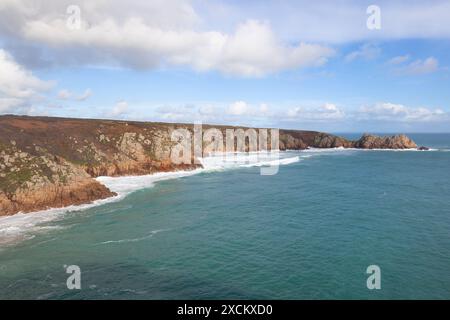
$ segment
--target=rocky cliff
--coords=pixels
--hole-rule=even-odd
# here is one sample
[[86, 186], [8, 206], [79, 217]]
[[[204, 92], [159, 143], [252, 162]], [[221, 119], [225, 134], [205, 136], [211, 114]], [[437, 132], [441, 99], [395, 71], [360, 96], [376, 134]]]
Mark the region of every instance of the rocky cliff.
[[[30, 212], [55, 207], [86, 203], [99, 199], [110, 197], [115, 194], [93, 178], [103, 175], [112, 176], [148, 174], [161, 171], [187, 170], [197, 168], [199, 164], [174, 164], [171, 160], [172, 147], [177, 143], [171, 140], [171, 134], [174, 129], [183, 129], [193, 131], [193, 125], [160, 123], [36, 117], [14, 116], [0, 116], [0, 216], [14, 214], [18, 212]], [[290, 149], [299, 150], [310, 147], [321, 148], [333, 148], [337, 147], [352, 148], [416, 148], [415, 143], [405, 136], [381, 137], [365, 135], [358, 141], [351, 141], [329, 134], [310, 131], [280, 130], [279, 147], [282, 150]], [[218, 130], [223, 132], [232, 127], [217, 126]], [[212, 126], [203, 126], [204, 131]]]
[[417, 144], [405, 135], [399, 135], [388, 137], [381, 137], [368, 134], [364, 134], [358, 141], [354, 142], [354, 148], [371, 149], [406, 149], [417, 148]]

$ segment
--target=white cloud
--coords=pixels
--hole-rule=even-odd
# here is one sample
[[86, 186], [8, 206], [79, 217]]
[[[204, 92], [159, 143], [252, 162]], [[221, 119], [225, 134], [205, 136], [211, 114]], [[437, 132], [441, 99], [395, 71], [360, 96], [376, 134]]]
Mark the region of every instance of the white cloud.
[[69, 90], [65, 89], [59, 91], [57, 96], [58, 96], [59, 99], [64, 100], [69, 100], [67, 99], [71, 98], [72, 94]]
[[86, 89], [83, 94], [77, 95], [75, 94], [69, 90], [65, 89], [63, 89], [59, 91], [57, 97], [62, 100], [67, 100], [72, 99], [76, 101], [84, 101], [88, 99], [92, 94], [92, 93], [91, 89]]
[[236, 116], [247, 114], [250, 110], [248, 105], [246, 102], [242, 101], [236, 101], [230, 105], [227, 111], [228, 114]]
[[319, 45], [302, 43], [296, 46], [290, 46], [284, 45], [278, 40], [268, 24], [253, 20], [249, 20], [244, 23], [240, 24], [233, 35], [227, 36], [222, 48], [222, 52], [214, 59], [217, 63], [218, 68], [223, 72], [233, 74], [248, 76], [261, 76], [267, 73], [271, 73], [289, 69], [294, 69], [299, 67], [314, 66], [320, 66], [327, 62], [327, 59], [333, 55], [334, 51], [327, 47]]
[[92, 94], [91, 88], [90, 90], [89, 88], [85, 90], [84, 93], [76, 97], [76, 100], [79, 101], [84, 101], [88, 99]]
[[153, 110], [145, 115], [145, 120], [184, 123], [193, 123], [237, 125], [261, 127], [274, 127], [287, 128], [291, 127], [302, 128], [315, 128], [315, 130], [326, 130], [326, 128], [335, 128], [332, 130], [342, 130], [345, 126], [358, 127], [363, 131], [366, 126], [385, 128], [390, 127], [393, 131], [397, 127], [412, 125], [418, 126], [433, 122], [433, 126], [447, 124], [450, 119], [449, 113], [440, 108], [418, 107], [411, 107], [401, 104], [386, 102], [363, 106], [356, 109], [348, 108], [332, 103], [322, 103], [315, 101], [305, 101], [302, 106], [279, 105], [273, 108], [265, 103], [250, 103], [239, 100], [228, 105], [220, 102], [201, 102], [189, 104], [173, 105], [161, 105], [148, 109], [148, 105], [129, 107], [125, 101], [120, 101], [108, 115], [113, 117], [120, 118], [125, 116], [129, 119], [143, 120], [143, 110]]
[[288, 109], [286, 113], [287, 120], [302, 121], [321, 121], [340, 120], [345, 117], [345, 112], [338, 107], [334, 104], [330, 103], [326, 103], [317, 107], [296, 107]]
[[399, 70], [401, 71], [399, 72], [409, 75], [420, 75], [432, 73], [438, 70], [438, 67], [439, 63], [437, 59], [433, 57], [430, 57], [424, 60], [417, 60], [413, 62], [404, 68]]
[[[446, 0], [420, 1], [407, 1], [379, 0], [372, 2], [354, 0], [342, 1], [331, 0], [313, 1], [308, 0], [280, 1], [220, 1], [211, 1], [220, 4], [219, 10], [214, 5], [210, 6], [211, 17], [205, 17], [210, 24], [228, 26], [246, 15], [262, 21], [270, 20], [275, 31], [284, 39], [293, 40], [302, 39], [306, 41], [332, 43], [346, 43], [362, 41], [400, 39], [450, 39], [450, 2]], [[369, 30], [366, 26], [367, 17], [366, 10], [369, 4], [377, 4], [381, 9], [381, 30]]]
[[[192, 105], [174, 106], [168, 105], [164, 105], [156, 108], [156, 112], [159, 118], [166, 121], [170, 121], [191, 122], [198, 121], [203, 119], [202, 114]], [[203, 113], [204, 112], [212, 111], [213, 110], [203, 109]]]
[[[0, 0], [0, 33], [4, 46], [12, 49], [22, 64], [33, 67], [40, 64], [81, 65], [112, 67], [124, 66], [138, 69], [177, 65], [187, 66], [200, 71], [217, 71], [227, 74], [251, 77], [258, 77], [285, 70], [323, 64], [334, 54], [329, 46], [319, 44], [380, 41], [387, 39], [450, 39], [450, 3], [445, 0], [407, 3], [381, 0], [376, 3], [382, 8], [382, 28], [375, 32], [367, 29], [365, 24], [367, 3], [356, 1], [338, 2], [329, 0], [319, 3], [308, 1], [284, 1], [282, 5], [275, 1], [267, 1], [249, 4], [245, 2], [170, 0], [127, 1], [81, 0]], [[70, 3], [81, 6], [82, 30], [69, 30], [66, 26], [66, 9]], [[365, 49], [348, 54], [348, 60], [373, 56], [377, 52]]]
[[210, 104], [206, 105], [203, 105], [199, 107], [198, 112], [201, 113], [199, 114], [204, 116], [207, 115], [214, 115], [217, 111], [217, 109], [213, 106]]
[[371, 106], [364, 106], [360, 108], [356, 116], [358, 120], [368, 120], [391, 121], [413, 122], [436, 121], [448, 120], [450, 115], [440, 108], [434, 109], [423, 107], [419, 107], [415, 108], [406, 106], [401, 104], [397, 104], [386, 102], [383, 103], [378, 103]]
[[408, 55], [404, 55], [400, 56], [397, 56], [391, 59], [387, 62], [390, 65], [398, 65], [404, 63], [410, 59], [410, 56]]
[[72, 46], [83, 50], [96, 50], [100, 55], [109, 57], [127, 66], [142, 68], [149, 68], [165, 64], [186, 65], [200, 71], [217, 70], [227, 74], [255, 77], [292, 68], [322, 65], [333, 54], [333, 50], [325, 46], [301, 43], [297, 46], [286, 46], [279, 43], [268, 25], [257, 21], [250, 20], [238, 26], [236, 32], [230, 35], [214, 31], [208, 32], [162, 30], [158, 28], [150, 27], [141, 20], [134, 18], [120, 24], [111, 18], [91, 27], [85, 26], [83, 30], [72, 32], [65, 27], [63, 21], [56, 20], [48, 23], [40, 20], [28, 22], [25, 26], [25, 35], [28, 39], [56, 47]]
[[259, 107], [259, 110], [258, 110], [261, 115], [267, 116], [271, 114], [270, 112], [270, 108], [269, 108], [268, 104], [264, 103], [261, 103]]
[[[0, 15], [0, 19], [5, 15], [14, 16], [15, 29], [0, 23], [0, 30], [5, 29], [16, 38], [26, 43], [30, 42], [44, 46], [55, 55], [55, 59], [66, 63], [97, 64], [117, 64], [138, 69], [172, 65], [188, 66], [199, 71], [215, 70], [226, 74], [249, 77], [260, 77], [268, 74], [296, 68], [322, 65], [334, 54], [334, 50], [326, 46], [301, 42], [293, 45], [284, 43], [276, 36], [268, 22], [246, 19], [237, 25], [233, 33], [214, 30], [201, 30], [195, 27], [199, 19], [194, 9], [189, 1], [169, 1], [168, 7], [162, 1], [150, 2], [153, 13], [149, 17], [145, 10], [141, 12], [135, 9], [143, 6], [134, 2], [126, 6], [118, 4], [123, 12], [108, 3], [101, 1], [81, 1], [82, 15], [81, 30], [71, 30], [66, 27], [66, 17], [62, 15], [60, 6], [52, 2], [39, 6], [32, 6], [28, 0], [19, 0], [22, 6], [12, 5]], [[33, 10], [25, 10], [26, 6], [31, 6]]]
[[52, 87], [52, 83], [40, 79], [33, 75], [32, 72], [19, 65], [7, 52], [0, 48], [0, 112], [9, 112], [22, 113], [26, 109], [31, 107], [33, 103], [42, 99], [41, 94]]
[[119, 101], [113, 108], [110, 113], [111, 116], [116, 117], [123, 117], [128, 111], [128, 103], [125, 101]]
[[369, 43], [362, 45], [359, 49], [348, 54], [345, 58], [346, 61], [349, 62], [359, 59], [368, 60], [372, 60], [376, 58], [380, 55], [381, 51], [381, 49], [377, 46], [373, 44]]
[[387, 62], [387, 65], [396, 66], [393, 70], [395, 74], [400, 75], [409, 75], [407, 76], [416, 75], [420, 75], [429, 74], [435, 72], [439, 70], [439, 61], [433, 57], [429, 57], [424, 60], [419, 59], [412, 62], [408, 64], [405, 63], [410, 60], [410, 55], [404, 55], [402, 56], [398, 56], [391, 59]]
[[[229, 124], [256, 126], [262, 123], [271, 123], [273, 114], [270, 108], [266, 103], [256, 104], [251, 104], [244, 101], [237, 101], [230, 104], [226, 104], [219, 102], [200, 102], [192, 104], [178, 105], [160, 105], [153, 109], [155, 113], [150, 119], [161, 121], [178, 122], [190, 123], [199, 122], [213, 124]], [[130, 113], [129, 115], [133, 116], [138, 113]]]
[[244, 117], [242, 116], [257, 118], [264, 117], [268, 117], [272, 115], [269, 105], [265, 103], [258, 104], [250, 104], [244, 101], [237, 101], [230, 104], [226, 110], [226, 114], [227, 114], [233, 117]]

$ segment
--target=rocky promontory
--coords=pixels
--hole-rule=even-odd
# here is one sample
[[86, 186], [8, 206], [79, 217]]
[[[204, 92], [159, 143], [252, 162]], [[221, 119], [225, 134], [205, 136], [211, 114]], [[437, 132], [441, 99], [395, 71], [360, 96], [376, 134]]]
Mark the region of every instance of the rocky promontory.
[[368, 134], [364, 134], [359, 140], [354, 143], [354, 148], [371, 149], [407, 149], [418, 148], [415, 142], [405, 135], [399, 135], [387, 137], [381, 137], [373, 135]]
[[[193, 125], [180, 124], [122, 121], [18, 116], [0, 116], [0, 216], [11, 215], [20, 212], [31, 212], [51, 208], [88, 203], [95, 200], [111, 197], [115, 194], [93, 178], [101, 176], [141, 175], [164, 171], [188, 170], [198, 168], [200, 164], [176, 164], [171, 161], [172, 148], [176, 143], [170, 138], [174, 129], [182, 129], [193, 132]], [[406, 136], [379, 137], [370, 135], [365, 135], [357, 141], [351, 141], [341, 137], [321, 132], [293, 130], [279, 130], [279, 150], [300, 150], [308, 148], [334, 148], [397, 149], [417, 148], [416, 144]], [[213, 126], [220, 131], [237, 128], [228, 126]], [[204, 131], [212, 126], [203, 126]]]

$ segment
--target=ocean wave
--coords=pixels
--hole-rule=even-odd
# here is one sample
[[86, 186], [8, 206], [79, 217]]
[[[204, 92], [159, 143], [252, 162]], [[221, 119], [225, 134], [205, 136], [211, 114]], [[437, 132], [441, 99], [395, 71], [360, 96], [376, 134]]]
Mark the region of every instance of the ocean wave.
[[241, 166], [244, 167], [254, 167], [269, 166], [286, 165], [298, 162], [300, 161], [300, 157], [299, 156], [295, 156], [295, 157], [281, 159], [271, 160], [261, 161], [253, 164], [243, 165]]
[[204, 171], [203, 169], [194, 169], [196, 170], [186, 171], [164, 172], [155, 173], [150, 175], [132, 176], [110, 177], [105, 176], [97, 177], [96, 180], [108, 187], [112, 191], [123, 197], [135, 191], [139, 190], [153, 187], [156, 182], [160, 181], [180, 178], [200, 173]]
[[119, 195], [114, 197], [95, 201], [88, 204], [49, 209], [30, 213], [19, 213], [11, 216], [1, 217], [0, 220], [0, 246], [6, 246], [34, 238], [36, 234], [49, 231], [50, 230], [61, 229], [61, 227], [48, 225], [49, 223], [57, 221], [64, 218], [68, 212], [72, 212], [83, 211], [93, 207], [103, 205], [107, 203], [119, 201], [124, 197]]
[[187, 171], [163, 172], [148, 175], [136, 176], [132, 176], [110, 177], [104, 176], [96, 178], [96, 180], [108, 187], [112, 191], [117, 193], [123, 197], [135, 191], [153, 187], [156, 182], [181, 178], [191, 176], [196, 174], [208, 172], [221, 171], [246, 167], [257, 167], [266, 166], [287, 165], [300, 161], [299, 156], [284, 158], [285, 154], [280, 152], [275, 154], [267, 153], [251, 153], [247, 155], [240, 153], [220, 154], [216, 154], [200, 159], [199, 160], [203, 168]]
[[115, 240], [111, 240], [105, 241], [98, 243], [99, 245], [112, 244], [117, 244], [133, 242], [137, 242], [145, 240], [151, 238], [155, 235], [159, 233], [164, 231], [168, 231], [170, 229], [158, 229], [160, 230], [155, 230], [151, 231], [148, 235], [138, 238], [124, 239]]
[[[156, 182], [190, 176], [204, 172], [220, 171], [245, 167], [255, 167], [281, 165], [287, 165], [301, 160], [297, 157], [282, 158], [287, 154], [283, 152], [268, 153], [266, 152], [253, 152], [248, 154], [242, 153], [225, 154], [203, 158], [200, 160], [204, 168], [187, 171], [161, 172], [149, 175], [137, 176], [108, 177], [104, 176], [95, 178], [96, 180], [108, 187], [111, 191], [115, 192], [119, 195], [109, 198], [95, 201], [88, 204], [43, 210], [31, 213], [20, 213], [10, 216], [0, 218], [0, 246], [5, 246], [32, 239], [37, 234], [58, 228], [47, 224], [64, 218], [69, 212], [83, 211], [98, 206], [113, 202], [117, 202], [121, 200], [131, 193], [140, 190], [153, 187]], [[130, 241], [140, 239], [127, 239]]]
[[254, 152], [246, 154], [236, 152], [234, 153], [217, 153], [208, 157], [200, 159], [202, 165], [205, 171], [211, 171], [253, 167], [255, 167], [285, 165], [294, 163], [300, 161], [299, 156], [287, 157], [289, 154], [285, 152]]
[[416, 148], [400, 149], [377, 148], [372, 149], [350, 148], [336, 147], [338, 148], [311, 148], [299, 151], [305, 153], [318, 153], [341, 152], [351, 151], [370, 152], [374, 152], [378, 151], [389, 152], [445, 152], [450, 151], [450, 149], [429, 148], [428, 150], [420, 150]]

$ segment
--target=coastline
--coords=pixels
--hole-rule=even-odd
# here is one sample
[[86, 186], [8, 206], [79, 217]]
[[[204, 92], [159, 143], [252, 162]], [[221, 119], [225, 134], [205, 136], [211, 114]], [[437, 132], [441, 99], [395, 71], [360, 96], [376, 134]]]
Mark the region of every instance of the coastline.
[[[62, 273], [61, 266], [68, 263], [80, 265], [83, 271], [94, 272], [95, 279], [84, 277], [83, 298], [102, 298], [105, 288], [110, 288], [110, 297], [124, 297], [120, 291], [124, 288], [144, 292], [139, 296], [128, 293], [127, 297], [152, 297], [161, 285], [152, 286], [161, 276], [158, 266], [170, 266], [169, 271], [193, 254], [192, 248], [198, 248], [194, 253], [197, 262], [188, 263], [185, 275], [167, 295], [161, 297], [176, 298], [178, 290], [196, 272], [206, 280], [215, 273], [215, 269], [206, 274], [199, 268], [219, 251], [243, 257], [236, 265], [231, 264], [224, 270], [222, 279], [229, 279], [229, 274], [237, 275], [234, 280], [254, 274], [253, 268], [262, 266], [267, 272], [259, 278], [278, 277], [280, 268], [289, 260], [289, 269], [298, 273], [299, 277], [316, 265], [321, 265], [320, 273], [331, 272], [342, 256], [352, 258], [347, 250], [366, 252], [368, 244], [375, 250], [388, 247], [389, 259], [403, 273], [410, 269], [398, 257], [414, 257], [414, 248], [410, 249], [411, 223], [415, 220], [414, 237], [424, 250], [429, 249], [430, 241], [423, 241], [423, 232], [438, 224], [440, 232], [432, 238], [438, 246], [429, 251], [415, 271], [442, 259], [436, 252], [444, 253], [448, 243], [445, 232], [448, 224], [443, 208], [449, 208], [445, 196], [448, 190], [447, 182], [448, 152], [375, 151], [336, 149], [280, 152], [283, 159], [302, 155], [301, 162], [281, 167], [278, 175], [272, 179], [259, 176], [259, 168], [246, 168], [199, 174], [177, 180], [157, 182], [155, 187], [133, 193], [121, 200], [85, 210], [60, 214], [52, 220], [52, 213], [34, 218], [35, 221], [49, 220], [34, 227], [30, 225], [12, 226], [24, 230], [22, 238], [9, 239], [9, 244], [0, 246], [7, 270], [2, 282], [5, 288], [11, 285], [10, 290], [4, 290], [3, 295], [30, 298], [47, 295], [52, 298], [67, 297], [64, 283], [58, 287], [49, 286], [54, 282], [39, 283], [32, 287], [35, 271], [43, 280], [48, 273], [55, 279]], [[144, 274], [127, 282], [111, 287], [108, 281], [148, 266], [149, 261], [155, 265], [154, 278]], [[209, 291], [212, 298], [220, 298], [221, 286], [207, 281], [201, 283], [201, 288]], [[281, 293], [283, 297], [294, 294], [299, 298], [308, 298], [309, 293], [298, 289], [293, 284]], [[272, 289], [267, 296], [277, 292], [277, 285], [270, 281], [263, 283]], [[437, 178], [447, 187], [435, 189], [432, 183]], [[242, 270], [242, 263], [249, 261], [246, 254], [252, 254], [250, 267]], [[275, 264], [264, 264], [267, 249]], [[306, 255], [314, 259], [298, 271]], [[425, 276], [434, 279], [429, 288], [439, 281], [434, 272]], [[365, 272], [358, 263], [351, 273]], [[246, 297], [255, 297], [254, 290], [242, 292]], [[378, 235], [383, 242], [383, 246], [371, 240]], [[232, 246], [238, 243], [237, 234], [243, 237], [241, 246]], [[318, 239], [323, 243], [320, 247], [310, 245]], [[340, 273], [349, 272], [347, 266], [341, 266]], [[282, 277], [283, 284], [289, 285], [290, 279]], [[415, 192], [405, 200], [405, 191]], [[229, 261], [229, 256], [221, 254], [223, 261]], [[31, 220], [34, 214], [21, 216]], [[434, 146], [432, 141], [425, 140], [427, 145]], [[419, 188], [408, 187], [408, 181]], [[157, 230], [168, 230], [154, 235]], [[124, 254], [132, 258], [123, 260]], [[112, 177], [119, 181], [123, 177]], [[373, 176], [371, 183], [365, 182]], [[118, 267], [111, 270], [111, 264]], [[313, 289], [314, 282], [308, 282]], [[279, 259], [280, 256], [293, 258]]]
[[[5, 245], [14, 244], [34, 237], [34, 233], [45, 232], [49, 227], [45, 224], [63, 219], [67, 213], [76, 212], [80, 212], [111, 203], [120, 202], [133, 192], [153, 187], [157, 183], [161, 181], [182, 178], [192, 176], [197, 174], [260, 166], [267, 165], [267, 161], [263, 161], [256, 163], [247, 164], [243, 163], [244, 158], [249, 159], [260, 152], [249, 153], [234, 153], [238, 162], [233, 167], [222, 161], [226, 153], [224, 153], [204, 158], [211, 161], [202, 163], [204, 167], [191, 170], [185, 170], [166, 172], [160, 172], [144, 175], [130, 175], [117, 177], [101, 176], [94, 179], [103, 184], [112, 191], [116, 193], [114, 196], [79, 205], [73, 205], [57, 208], [51, 208], [25, 213], [19, 213], [12, 215], [0, 217], [0, 245]], [[405, 149], [401, 150], [389, 149], [369, 149], [347, 148], [311, 148], [304, 150], [290, 150], [280, 151], [279, 165], [287, 165], [307, 159], [313, 156], [328, 153], [354, 152], [427, 152], [414, 149]], [[431, 148], [428, 152], [450, 152], [446, 149]]]
[[[191, 148], [190, 163], [183, 162], [177, 163], [172, 160], [172, 152], [177, 152], [179, 141], [174, 141], [172, 135], [176, 130], [189, 133], [190, 147], [195, 146], [195, 126], [184, 124], [74, 119], [16, 116], [0, 116], [0, 216], [14, 215], [20, 212], [30, 213], [46, 209], [85, 204], [98, 200], [112, 197], [117, 194], [95, 178], [102, 176], [116, 177], [139, 176], [169, 172], [189, 171], [198, 169], [203, 166], [195, 163]], [[322, 132], [295, 130], [279, 130], [278, 150], [305, 150], [312, 148], [379, 149], [383, 148], [404, 150], [417, 147], [414, 141], [404, 135], [381, 137], [365, 134], [358, 140], [354, 141]], [[219, 132], [223, 138], [232, 129], [233, 139], [240, 140], [235, 130], [257, 130], [253, 128], [222, 126], [215, 128], [206, 124], [201, 130], [213, 129]], [[210, 140], [210, 145], [202, 146], [204, 155], [215, 148]], [[250, 137], [246, 140], [244, 133], [243, 150], [250, 150]], [[259, 166], [270, 165], [270, 161]], [[238, 150], [236, 140], [234, 150]], [[271, 137], [268, 142], [272, 145]], [[263, 146], [258, 145], [257, 150]]]
[[[42, 228], [45, 231], [48, 227], [42, 225], [64, 218], [64, 215], [71, 212], [79, 212], [100, 206], [121, 201], [131, 193], [153, 187], [157, 183], [161, 181], [176, 179], [187, 177], [202, 173], [222, 171], [241, 168], [256, 167], [267, 164], [267, 161], [258, 162], [249, 164], [243, 163], [242, 158], [237, 158], [238, 160], [235, 166], [229, 166], [224, 162], [218, 163], [213, 161], [208, 164], [204, 163], [203, 167], [190, 170], [183, 170], [167, 172], [160, 172], [144, 175], [134, 175], [110, 177], [111, 176], [104, 176], [96, 177], [95, 180], [103, 184], [116, 195], [103, 199], [95, 200], [89, 203], [56, 208], [52, 208], [24, 213], [20, 212], [14, 215], [0, 216], [0, 245], [5, 245], [17, 243], [34, 237], [33, 233], [39, 232]], [[279, 159], [279, 165], [287, 165], [301, 160], [297, 156], [295, 157], [288, 157]], [[203, 159], [216, 159], [223, 160], [222, 156], [202, 158]], [[289, 155], [282, 151], [281, 154]]]

